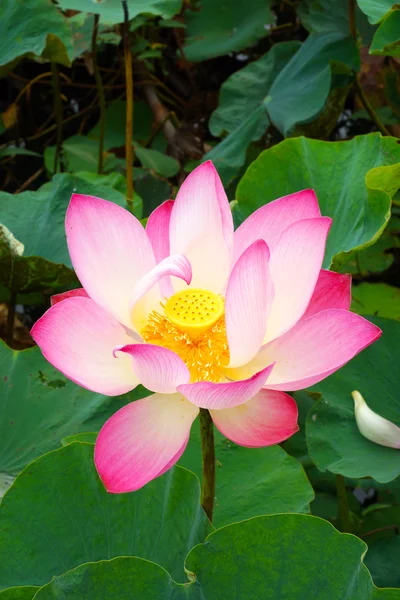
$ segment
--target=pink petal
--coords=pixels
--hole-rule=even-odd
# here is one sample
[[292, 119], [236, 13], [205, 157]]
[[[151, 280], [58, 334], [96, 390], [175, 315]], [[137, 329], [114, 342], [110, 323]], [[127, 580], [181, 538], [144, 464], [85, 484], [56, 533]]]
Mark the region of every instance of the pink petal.
[[230, 367], [240, 366], [250, 361], [260, 349], [266, 332], [267, 319], [272, 303], [274, 293], [268, 267], [269, 251], [264, 241], [260, 240], [255, 242], [241, 255], [234, 268], [229, 279], [225, 300], [225, 315], [227, 336], [230, 356]]
[[89, 297], [85, 290], [82, 288], [77, 288], [79, 289], [72, 290], [62, 293], [51, 296], [50, 301], [51, 306], [52, 306], [68, 298], [75, 297]]
[[276, 361], [274, 368], [269, 378], [267, 388], [285, 391], [295, 391], [311, 386], [325, 378], [345, 364], [366, 347], [379, 338], [382, 332], [379, 328], [362, 317], [343, 309], [327, 309], [299, 322], [286, 334], [264, 346], [257, 356], [240, 372], [244, 375], [260, 369], [264, 365]]
[[106, 489], [112, 493], [128, 492], [137, 490], [172, 466], [181, 455], [186, 445], [192, 424], [198, 413], [198, 409], [178, 394], [161, 395], [155, 394], [127, 405], [114, 414], [101, 429], [96, 442], [94, 459], [96, 467]]
[[170, 254], [169, 229], [171, 212], [174, 202], [173, 200], [167, 200], [155, 209], [149, 216], [146, 226], [146, 232], [151, 243], [156, 261], [158, 263]]
[[[191, 266], [187, 258], [182, 255], [173, 255], [164, 259], [151, 270], [142, 277], [136, 285], [130, 300], [131, 314], [132, 323], [139, 332], [147, 322], [149, 313], [153, 310], [161, 311], [161, 302], [173, 293], [171, 282], [166, 280], [171, 276], [176, 277], [182, 280], [187, 284], [190, 284], [192, 277], [192, 271]], [[160, 282], [164, 282], [164, 286], [160, 288], [155, 285]], [[160, 295], [164, 292], [165, 296]]]
[[131, 344], [114, 349], [116, 352], [121, 352], [130, 355], [132, 359], [134, 371], [141, 383], [148, 389], [152, 391], [164, 394], [170, 394], [175, 393], [178, 385], [182, 383], [186, 383], [190, 381], [190, 374], [188, 368], [179, 356], [172, 351], [166, 348], [150, 344]]
[[111, 396], [119, 395], [130, 391], [139, 383], [132, 368], [132, 363], [128, 356], [123, 355], [119, 358], [113, 357], [113, 349], [118, 345], [123, 345], [133, 342], [122, 325], [93, 300], [82, 297], [72, 297], [56, 304], [47, 311], [36, 323], [31, 331], [31, 335], [48, 361], [65, 375], [80, 385], [92, 391]]
[[149, 239], [141, 224], [132, 214], [115, 204], [95, 197], [77, 194], [73, 194], [66, 216], [66, 227], [68, 247], [72, 262], [78, 277], [90, 297], [109, 311], [124, 325], [131, 327], [129, 304], [134, 286], [145, 273], [155, 266], [154, 254]]
[[219, 293], [225, 285], [230, 268], [231, 250], [233, 235], [233, 225], [228, 202], [217, 173], [209, 160], [196, 168], [185, 180], [178, 193], [172, 210], [170, 224], [170, 251], [174, 254], [184, 254], [189, 260], [192, 266], [193, 274], [192, 287], [205, 289]]
[[295, 222], [282, 233], [270, 259], [269, 266], [275, 291], [275, 295], [267, 325], [267, 335], [264, 342], [274, 339], [286, 332], [299, 320], [306, 310], [311, 298], [317, 282], [323, 260], [327, 235], [331, 224], [331, 218], [322, 217], [313, 219], [307, 219]]
[[298, 431], [297, 419], [298, 415], [297, 405], [293, 398], [283, 392], [263, 389], [255, 396], [247, 402], [237, 407], [211, 411], [211, 415], [215, 425], [223, 435], [237, 444], [249, 447], [259, 447], [277, 444], [285, 440]]
[[311, 189], [307, 189], [296, 193], [285, 196], [267, 204], [258, 209], [243, 222], [235, 232], [234, 237], [234, 255], [233, 262], [235, 263], [245, 249], [258, 239], [262, 239], [265, 241], [272, 252], [282, 233], [287, 228], [293, 223], [300, 220], [311, 218], [316, 218], [321, 216], [315, 192]]
[[178, 391], [184, 395], [187, 399], [195, 405], [203, 408], [212, 409], [231, 408], [242, 404], [256, 395], [264, 385], [273, 368], [273, 363], [248, 379], [244, 380], [225, 383], [217, 383], [205, 381], [189, 384], [184, 384], [177, 387]]
[[325, 270], [321, 270], [314, 291], [307, 309], [302, 318], [303, 319], [307, 318], [323, 310], [330, 308], [337, 308], [349, 310], [351, 302], [351, 275], [337, 273]]

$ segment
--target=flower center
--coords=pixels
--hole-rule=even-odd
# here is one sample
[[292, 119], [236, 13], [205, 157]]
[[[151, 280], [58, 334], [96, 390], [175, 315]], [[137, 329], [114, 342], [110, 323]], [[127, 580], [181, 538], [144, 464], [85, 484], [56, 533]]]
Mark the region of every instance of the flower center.
[[226, 335], [223, 298], [209, 291], [200, 289], [188, 289], [175, 294], [168, 299], [164, 307], [164, 315], [154, 311], [149, 315], [148, 323], [140, 333], [146, 342], [166, 347], [177, 353], [189, 368], [192, 382], [205, 380], [220, 382], [223, 378], [223, 368], [229, 364], [229, 353]]

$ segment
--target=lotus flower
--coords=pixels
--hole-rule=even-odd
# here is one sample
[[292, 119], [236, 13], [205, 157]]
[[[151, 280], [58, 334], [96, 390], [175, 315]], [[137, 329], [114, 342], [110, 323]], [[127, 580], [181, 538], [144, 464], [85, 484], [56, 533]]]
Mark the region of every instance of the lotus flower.
[[321, 216], [314, 191], [306, 190], [286, 196], [259, 208], [234, 232], [230, 206], [215, 168], [207, 161], [188, 176], [174, 201], [166, 201], [150, 215], [145, 229], [131, 213], [108, 201], [74, 193], [66, 215], [67, 242], [73, 266], [84, 288], [53, 297], [53, 305], [32, 328], [32, 335], [48, 361], [69, 378], [92, 391], [112, 396], [128, 392], [140, 383], [155, 394], [122, 407], [106, 422], [98, 437], [95, 449], [95, 464], [107, 491], [116, 493], [136, 490], [177, 463], [187, 444], [191, 427], [201, 407], [209, 410], [214, 423], [223, 435], [240, 445], [251, 447], [266, 446], [284, 441], [297, 430], [297, 409], [294, 400], [284, 392], [299, 390], [323, 380], [381, 335], [379, 328], [350, 311], [350, 277], [320, 269], [331, 219]]

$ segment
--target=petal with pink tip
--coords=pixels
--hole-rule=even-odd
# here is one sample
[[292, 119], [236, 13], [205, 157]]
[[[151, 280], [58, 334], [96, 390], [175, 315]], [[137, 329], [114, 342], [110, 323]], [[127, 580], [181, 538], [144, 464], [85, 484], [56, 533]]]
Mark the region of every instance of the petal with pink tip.
[[265, 335], [267, 319], [272, 304], [274, 292], [268, 266], [269, 256], [269, 250], [264, 241], [260, 240], [253, 243], [241, 256], [237, 262], [230, 276], [225, 297], [225, 319], [230, 358], [229, 367], [237, 367], [250, 361], [260, 349]]
[[174, 202], [173, 200], [167, 200], [155, 209], [149, 216], [146, 226], [146, 232], [151, 243], [156, 261], [158, 263], [170, 254], [169, 228], [171, 213]]
[[[228, 202], [217, 173], [211, 162], [207, 161], [198, 167], [189, 175], [180, 188], [172, 210], [170, 224], [170, 251], [174, 254], [182, 253], [188, 258], [192, 266], [193, 274], [192, 287], [205, 289], [219, 293], [226, 283], [230, 268], [233, 225]], [[181, 289], [182, 285], [178, 283], [174, 289]]]
[[116, 359], [113, 355], [113, 349], [118, 345], [123, 345], [133, 342], [121, 324], [111, 315], [93, 300], [82, 297], [72, 297], [56, 304], [47, 311], [36, 323], [31, 331], [31, 335], [48, 361], [70, 379], [91, 391], [111, 396], [123, 394], [137, 386], [139, 382], [133, 371], [131, 360], [126, 354]]
[[297, 424], [298, 411], [296, 403], [293, 398], [284, 392], [262, 389], [249, 401], [237, 407], [211, 411], [211, 416], [216, 427], [223, 435], [237, 444], [248, 447], [259, 447], [277, 444], [285, 440], [295, 433], [299, 428]]
[[235, 232], [234, 237], [234, 255], [233, 262], [235, 263], [245, 249], [258, 239], [262, 239], [265, 241], [272, 252], [276, 245], [281, 234], [293, 223], [300, 220], [311, 218], [317, 218], [321, 216], [316, 196], [314, 191], [310, 189], [306, 189], [280, 198], [263, 206], [250, 215], [239, 227]]
[[129, 404], [117, 411], [105, 424], [99, 434], [96, 442], [94, 459], [97, 470], [108, 492], [115, 493], [135, 491], [163, 473], [180, 457], [187, 443], [191, 426], [199, 411], [196, 407], [186, 400], [179, 394], [156, 394]]
[[[132, 323], [138, 332], [146, 325], [149, 313], [153, 310], [161, 310], [161, 302], [172, 293], [171, 283], [164, 280], [171, 276], [183, 280], [187, 285], [190, 284], [192, 277], [192, 271], [191, 266], [187, 258], [182, 255], [173, 255], [164, 259], [145, 275], [141, 279], [135, 286], [130, 302], [132, 319]], [[165, 285], [160, 289], [156, 284], [163, 281]], [[165, 292], [166, 296], [161, 296], [162, 292]]]
[[317, 282], [323, 260], [327, 235], [331, 224], [331, 218], [322, 217], [314, 219], [307, 219], [295, 222], [284, 231], [280, 237], [275, 249], [271, 254], [269, 266], [275, 292], [274, 298], [267, 325], [266, 342], [276, 338], [290, 329], [302, 316], [306, 310], [311, 298]]
[[267, 389], [290, 391], [300, 390], [315, 384], [337, 370], [365, 348], [379, 338], [382, 332], [379, 328], [362, 317], [343, 309], [327, 309], [299, 322], [288, 333], [264, 346], [253, 360], [246, 367], [237, 370], [236, 375], [245, 376], [260, 369], [264, 365], [276, 360], [274, 368], [268, 380]]
[[130, 309], [129, 304], [133, 288], [143, 275], [155, 266], [154, 254], [149, 240], [143, 226], [131, 213], [115, 204], [95, 197], [77, 194], [73, 194], [67, 211], [66, 222], [67, 243], [74, 268], [80, 281], [90, 297], [109, 311], [124, 325], [131, 327]]
[[268, 377], [273, 369], [273, 363], [248, 379], [239, 381], [235, 381], [224, 383], [218, 383], [203, 381], [195, 383], [179, 385], [177, 389], [181, 393], [192, 403], [200, 408], [215, 409], [230, 408], [241, 405], [256, 395], [265, 384]]
[[120, 352], [130, 355], [132, 359], [134, 371], [141, 383], [148, 389], [154, 392], [165, 394], [170, 394], [175, 393], [178, 385], [189, 382], [190, 378], [190, 374], [188, 368], [179, 356], [172, 351], [166, 348], [150, 344], [130, 344], [115, 349], [115, 353]]
[[321, 270], [314, 291], [307, 309], [302, 318], [303, 319], [307, 318], [323, 310], [330, 308], [336, 308], [349, 310], [351, 302], [351, 276], [346, 274], [341, 274], [326, 270]]
[[68, 298], [77, 297], [84, 297], [88, 298], [89, 297], [85, 290], [82, 288], [72, 290], [51, 296], [50, 301], [51, 306], [52, 306]]

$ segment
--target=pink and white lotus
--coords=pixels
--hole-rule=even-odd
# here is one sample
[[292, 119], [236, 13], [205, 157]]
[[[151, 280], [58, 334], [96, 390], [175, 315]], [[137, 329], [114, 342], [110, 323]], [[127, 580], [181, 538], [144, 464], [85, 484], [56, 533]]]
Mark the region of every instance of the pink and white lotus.
[[182, 185], [175, 201], [166, 201], [151, 214], [145, 229], [131, 213], [108, 201], [74, 193], [66, 215], [66, 235], [72, 263], [84, 288], [53, 297], [53, 305], [32, 328], [32, 335], [48, 361], [73, 381], [88, 389], [111, 396], [126, 393], [141, 383], [155, 394], [124, 406], [107, 421], [97, 438], [94, 463], [107, 490], [116, 493], [136, 490], [174, 465], [186, 448], [192, 424], [201, 407], [209, 410], [216, 427], [233, 442], [248, 447], [268, 446], [283, 441], [297, 431], [297, 409], [294, 400], [284, 392], [309, 387], [331, 374], [380, 336], [379, 328], [350, 311], [350, 277], [321, 269], [331, 219], [321, 216], [314, 191], [308, 189], [279, 199], [260, 208], [234, 232], [230, 208], [217, 172], [210, 161], [195, 169]]

